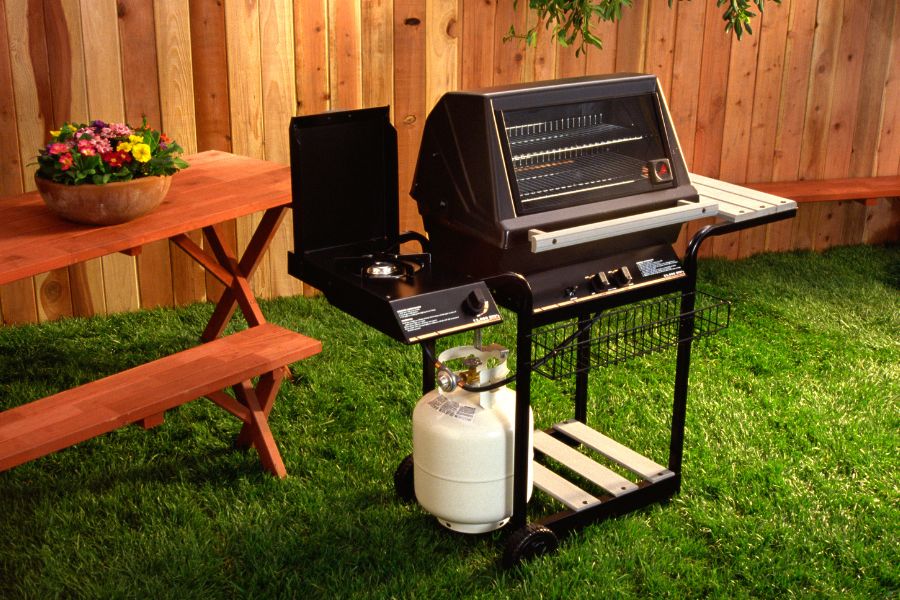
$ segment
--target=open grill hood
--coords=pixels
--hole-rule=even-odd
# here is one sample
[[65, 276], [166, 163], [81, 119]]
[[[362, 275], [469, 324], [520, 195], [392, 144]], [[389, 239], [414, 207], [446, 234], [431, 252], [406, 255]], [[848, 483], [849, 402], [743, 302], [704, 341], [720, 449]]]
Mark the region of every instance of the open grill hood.
[[646, 230], [540, 254], [533, 252], [530, 238], [533, 231], [563, 230], [676, 207], [683, 201], [697, 202], [657, 78], [647, 75], [616, 75], [580, 78], [445, 94], [427, 118], [411, 194], [416, 200], [431, 242], [435, 263], [477, 277], [507, 271], [529, 273], [629, 249], [675, 242], [680, 225], [652, 226]]

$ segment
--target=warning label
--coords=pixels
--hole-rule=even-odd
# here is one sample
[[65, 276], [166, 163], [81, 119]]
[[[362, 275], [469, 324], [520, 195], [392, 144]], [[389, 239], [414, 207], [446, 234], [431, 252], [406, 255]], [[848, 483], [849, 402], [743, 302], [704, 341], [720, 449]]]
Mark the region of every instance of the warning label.
[[643, 277], [661, 276], [668, 277], [683, 273], [682, 267], [679, 261], [675, 259], [666, 260], [654, 259], [649, 259], [635, 263]]
[[440, 312], [434, 307], [424, 308], [420, 305], [416, 305], [398, 310], [397, 315], [405, 332], [410, 333], [418, 331], [422, 329], [431, 328], [445, 322], [455, 321], [459, 318], [459, 314], [457, 310], [449, 310], [444, 312]]
[[467, 422], [471, 422], [474, 418], [477, 408], [469, 405], [461, 405], [457, 401], [440, 396], [437, 397], [428, 404], [437, 411], [454, 418]]

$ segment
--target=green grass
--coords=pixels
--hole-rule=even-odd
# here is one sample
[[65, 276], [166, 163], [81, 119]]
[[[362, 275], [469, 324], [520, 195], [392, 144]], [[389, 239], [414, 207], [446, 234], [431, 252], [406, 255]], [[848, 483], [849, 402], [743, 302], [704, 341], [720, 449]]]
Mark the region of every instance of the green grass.
[[[261, 473], [255, 453], [230, 449], [239, 422], [205, 400], [169, 412], [164, 426], [148, 431], [132, 426], [0, 474], [0, 598], [102, 597], [389, 598], [814, 597], [897, 598], [900, 586], [900, 350], [900, 248], [852, 247], [816, 254], [764, 255], [740, 262], [705, 261], [700, 268], [704, 290], [735, 300], [730, 328], [694, 347], [682, 491], [670, 502], [591, 526], [565, 539], [557, 553], [505, 573], [498, 566], [503, 534], [469, 537], [448, 533], [416, 506], [398, 503], [393, 494], [392, 471], [410, 449], [410, 414], [420, 392], [419, 349], [398, 344], [316, 299], [294, 298], [262, 303], [269, 320], [323, 340], [323, 353], [293, 366], [296, 380], [284, 386], [270, 420], [290, 475], [282, 481]], [[0, 407], [8, 408], [194, 344], [212, 308], [201, 306], [0, 329]], [[666, 462], [674, 353], [667, 352], [592, 373], [590, 424], [660, 462]], [[541, 427], [570, 416], [571, 407], [553, 383], [540, 378], [535, 385], [535, 416]], [[486, 333], [486, 340], [512, 344], [513, 325], [510, 319]], [[558, 508], [537, 492], [529, 508], [536, 518]]]

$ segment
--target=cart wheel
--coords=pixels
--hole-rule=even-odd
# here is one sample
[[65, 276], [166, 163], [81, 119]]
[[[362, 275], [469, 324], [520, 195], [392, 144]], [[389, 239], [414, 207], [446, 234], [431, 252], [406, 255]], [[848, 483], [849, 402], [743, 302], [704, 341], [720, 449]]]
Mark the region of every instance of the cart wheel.
[[506, 543], [502, 563], [504, 568], [512, 568], [521, 562], [526, 561], [541, 555], [553, 552], [558, 548], [559, 543], [556, 534], [547, 527], [536, 524], [529, 524], [524, 527], [512, 533]]
[[395, 491], [398, 497], [404, 502], [412, 502], [416, 500], [414, 486], [414, 465], [413, 456], [410, 454], [403, 459], [397, 468], [394, 474], [394, 479]]

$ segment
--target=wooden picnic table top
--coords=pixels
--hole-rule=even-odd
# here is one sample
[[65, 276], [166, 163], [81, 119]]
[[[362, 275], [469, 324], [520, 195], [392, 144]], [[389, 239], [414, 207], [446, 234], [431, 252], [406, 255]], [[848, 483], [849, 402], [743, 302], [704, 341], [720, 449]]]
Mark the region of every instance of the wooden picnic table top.
[[152, 212], [128, 223], [99, 227], [71, 223], [57, 216], [46, 207], [37, 192], [33, 192], [0, 198], [0, 285], [116, 252], [126, 251], [160, 239], [164, 239], [260, 211], [288, 204], [291, 196], [290, 170], [288, 166], [217, 151], [207, 151], [185, 157], [191, 166], [175, 176], [168, 194], [160, 206]]

